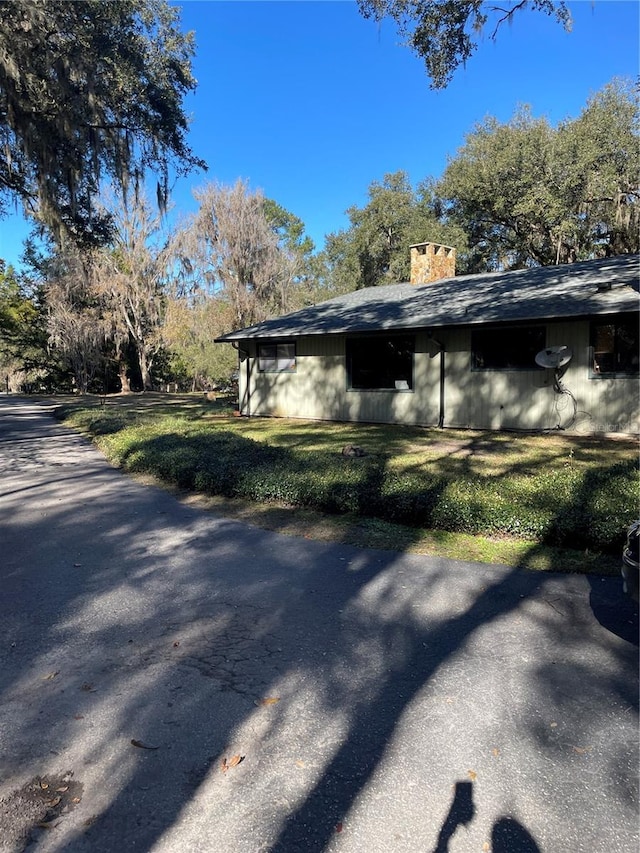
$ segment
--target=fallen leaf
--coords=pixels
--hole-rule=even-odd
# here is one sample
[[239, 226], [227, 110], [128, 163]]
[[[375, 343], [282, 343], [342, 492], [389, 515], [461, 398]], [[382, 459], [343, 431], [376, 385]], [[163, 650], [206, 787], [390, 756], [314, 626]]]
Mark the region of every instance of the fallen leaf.
[[303, 768], [306, 766], [304, 761], [298, 760], [297, 759], [295, 763], [299, 768]]
[[498, 748], [494, 748], [492, 751], [492, 753], [494, 757], [498, 757], [500, 753], [500, 751]]
[[490, 852], [490, 846], [488, 842], [484, 842], [482, 846], [482, 849], [483, 853], [488, 853], [489, 850]]
[[238, 754], [236, 754], [229, 759], [223, 758], [221, 766], [222, 772], [225, 773], [230, 769], [237, 766], [243, 761], [245, 757]]
[[175, 648], [179, 647], [180, 643], [180, 641], [176, 641], [173, 643], [173, 647]]
[[76, 720], [84, 719], [84, 715], [79, 714], [75, 714], [73, 718]]
[[593, 748], [590, 746], [585, 748], [574, 746], [573, 745], [573, 750], [578, 754], [584, 754], [590, 751]]
[[152, 746], [135, 739], [132, 739], [131, 742], [132, 745], [138, 748], [149, 750], [156, 750], [160, 748], [157, 746]]
[[79, 803], [81, 800], [81, 798], [79, 797], [76, 797], [72, 798], [71, 802], [75, 804]]
[[557, 722], [551, 722], [550, 725], [550, 727], [554, 728], [558, 726]]
[[63, 793], [67, 791], [69, 786], [65, 786], [61, 787], [56, 788], [56, 792], [61, 793]]
[[47, 805], [52, 808], [55, 808], [61, 801], [61, 796], [57, 796], [47, 802]]
[[50, 680], [56, 677], [59, 673], [59, 671], [55, 671], [50, 673], [43, 677], [43, 680]]
[[255, 705], [262, 706], [269, 706], [277, 703], [280, 701], [280, 697], [267, 697], [256, 701]]
[[343, 829], [343, 824], [342, 822], [338, 822], [336, 825], [335, 829], [336, 833], [341, 833]]
[[477, 774], [474, 770], [470, 769], [468, 771], [468, 775], [471, 780], [471, 781], [475, 781], [477, 778]]
[[95, 692], [96, 688], [90, 683], [86, 682], [82, 684], [80, 689], [85, 692]]
[[41, 781], [40, 784], [41, 789], [45, 790], [48, 789], [49, 785], [47, 782], [43, 781]]

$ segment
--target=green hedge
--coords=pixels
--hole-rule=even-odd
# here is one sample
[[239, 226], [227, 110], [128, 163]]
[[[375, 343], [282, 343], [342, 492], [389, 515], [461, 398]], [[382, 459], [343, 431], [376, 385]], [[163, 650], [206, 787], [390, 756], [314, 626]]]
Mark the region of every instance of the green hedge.
[[620, 548], [626, 528], [635, 514], [638, 501], [638, 473], [636, 461], [595, 468], [564, 465], [531, 472], [479, 477], [450, 477], [424, 470], [405, 472], [391, 468], [387, 457], [377, 454], [353, 459], [325, 450], [293, 450], [252, 440], [222, 426], [205, 425], [179, 418], [162, 420], [161, 424], [134, 424], [115, 430], [116, 421], [97, 419], [90, 426], [108, 457], [127, 470], [150, 473], [181, 488], [246, 499], [315, 508], [328, 513], [350, 513], [425, 528], [457, 532], [516, 536], [558, 546], [614, 552]]

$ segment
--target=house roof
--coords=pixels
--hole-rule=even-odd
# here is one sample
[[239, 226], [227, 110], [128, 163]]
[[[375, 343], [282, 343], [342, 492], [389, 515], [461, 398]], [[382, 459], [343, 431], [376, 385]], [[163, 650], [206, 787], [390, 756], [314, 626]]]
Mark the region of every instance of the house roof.
[[406, 330], [431, 327], [556, 319], [637, 311], [639, 307], [640, 255], [622, 255], [615, 257], [556, 266], [453, 277], [425, 285], [395, 284], [361, 289], [250, 327], [227, 334], [217, 339], [221, 342], [265, 338], [285, 338], [309, 335], [341, 334], [385, 330]]

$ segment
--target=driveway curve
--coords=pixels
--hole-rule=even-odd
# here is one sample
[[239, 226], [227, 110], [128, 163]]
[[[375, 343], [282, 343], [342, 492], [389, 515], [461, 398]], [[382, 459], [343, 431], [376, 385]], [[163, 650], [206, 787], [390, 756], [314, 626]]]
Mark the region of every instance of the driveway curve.
[[141, 485], [110, 466], [92, 445], [54, 420], [47, 405], [2, 395], [0, 410], [0, 850], [90, 853], [126, 851], [233, 853], [471, 853], [638, 853], [638, 615], [617, 579], [547, 574], [286, 537], [183, 505], [164, 491]]

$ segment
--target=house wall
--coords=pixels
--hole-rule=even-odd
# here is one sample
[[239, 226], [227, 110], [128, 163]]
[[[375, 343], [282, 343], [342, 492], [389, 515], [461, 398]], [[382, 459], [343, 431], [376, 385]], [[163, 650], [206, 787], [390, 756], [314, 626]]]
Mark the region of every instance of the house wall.
[[[616, 432], [629, 433], [640, 431], [640, 400], [638, 377], [590, 378], [589, 321], [547, 323], [546, 346], [567, 345], [573, 350], [573, 357], [562, 379], [563, 384], [575, 398], [577, 406], [576, 420], [570, 396], [557, 394], [553, 388], [553, 371], [536, 369], [529, 371], [471, 370], [471, 328], [435, 329], [432, 337], [445, 345], [445, 411], [444, 426], [489, 429], [564, 429], [578, 433]], [[296, 373], [258, 373], [255, 343], [247, 345], [250, 356], [240, 367], [240, 397], [242, 414], [332, 420], [437, 425], [440, 408], [440, 355], [424, 331], [417, 333], [414, 366], [414, 391], [348, 391], [344, 336], [309, 336], [296, 339]]]

